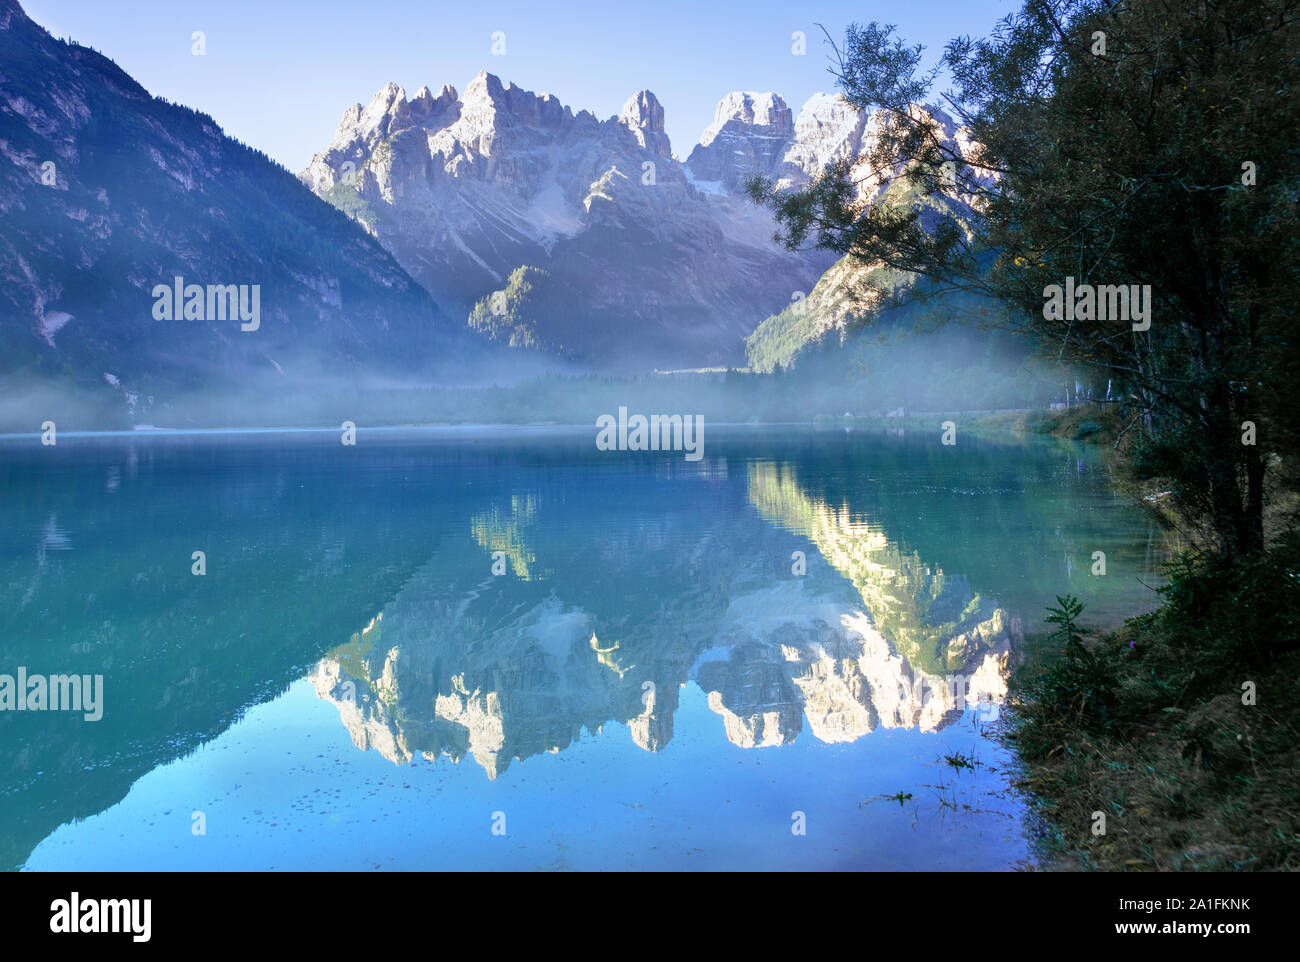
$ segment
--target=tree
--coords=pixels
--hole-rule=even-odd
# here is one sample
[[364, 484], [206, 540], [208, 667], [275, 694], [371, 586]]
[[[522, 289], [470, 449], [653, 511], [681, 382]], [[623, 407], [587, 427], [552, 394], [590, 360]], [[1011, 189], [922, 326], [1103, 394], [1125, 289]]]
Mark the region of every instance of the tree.
[[[1300, 369], [1290, 329], [1297, 308], [1300, 99], [1295, 88], [1297, 0], [1029, 0], [985, 38], [951, 40], [935, 68], [922, 70], [923, 49], [897, 40], [892, 25], [851, 26], [834, 57], [838, 90], [852, 105], [872, 112], [878, 136], [863, 159], [832, 165], [808, 188], [784, 191], [757, 177], [748, 184], [750, 196], [771, 206], [789, 247], [811, 244], [919, 275], [929, 283], [911, 288], [913, 297], [956, 289], [993, 296], [1018, 307], [1016, 326], [1058, 355], [1124, 387], [1134, 416], [1134, 468], [1141, 476], [1168, 478], [1177, 507], [1202, 528], [1223, 560], [1262, 548], [1267, 453], [1297, 451], [1299, 413], [1285, 396]], [[1077, 316], [1048, 295], [1068, 279], [1075, 290], [1123, 285], [1127, 294], [1150, 292], [1150, 328], [1079, 305]], [[856, 184], [872, 176], [908, 180], [924, 194], [958, 196], [979, 214], [972, 220], [915, 205], [863, 202]], [[956, 88], [942, 95], [940, 108], [923, 107], [943, 67]], [[969, 131], [968, 142], [943, 136], [944, 110]], [[1299, 476], [1289, 459], [1271, 474], [1294, 489]], [[1122, 308], [1118, 289], [1106, 291], [1109, 308]], [[1254, 423], [1254, 444], [1243, 443], [1245, 421]]]

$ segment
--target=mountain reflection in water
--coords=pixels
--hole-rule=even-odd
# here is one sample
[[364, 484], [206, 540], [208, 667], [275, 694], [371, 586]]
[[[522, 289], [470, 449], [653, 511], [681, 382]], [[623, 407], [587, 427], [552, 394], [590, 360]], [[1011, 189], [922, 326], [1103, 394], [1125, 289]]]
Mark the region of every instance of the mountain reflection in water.
[[[75, 439], [41, 451], [19, 440], [1, 441], [0, 669], [105, 675], [105, 718], [95, 724], [52, 713], [0, 712], [0, 863], [6, 867], [81, 864], [89, 840], [106, 867], [285, 865], [324, 867], [401, 858], [410, 842], [358, 836], [355, 851], [305, 849], [297, 841], [378, 801], [363, 756], [440, 771], [468, 756], [484, 785], [502, 785], [538, 826], [560, 827], [582, 805], [612, 804], [650, 812], [636, 844], [608, 813], [585, 824], [588, 866], [625, 841], [632, 864], [667, 864], [691, 824], [733, 813], [710, 829], [718, 846], [733, 832], [726, 864], [744, 864], [754, 819], [784, 818], [811, 786], [838, 785], [815, 824], [835, 833], [778, 856], [774, 864], [924, 867], [957, 857], [923, 843], [888, 851], [881, 818], [858, 808], [862, 793], [926, 785], [935, 750], [1005, 696], [1007, 672], [1056, 594], [1077, 593], [1097, 619], [1142, 609], [1160, 559], [1148, 523], [1107, 491], [1104, 469], [1076, 445], [966, 440], [955, 450], [928, 436], [715, 427], [702, 462], [657, 453], [597, 452], [588, 429], [362, 431], [356, 448], [341, 448], [332, 434]], [[503, 804], [474, 788], [463, 765], [420, 817], [476, 825], [481, 807]], [[369, 822], [404, 821], [433, 776], [401, 775]], [[206, 847], [187, 850], [191, 809], [252, 805], [236, 822], [214, 818]], [[650, 802], [623, 799], [652, 772], [660, 793], [674, 792], [672, 829]], [[526, 761], [549, 753], [573, 757], [602, 778]], [[327, 746], [341, 722], [363, 755], [350, 761]], [[781, 746], [751, 759], [791, 759], [753, 771], [727, 751]], [[959, 864], [1001, 864], [995, 842], [986, 839]], [[163, 844], [155, 826], [179, 819], [179, 842]], [[1105, 549], [1109, 575], [1090, 577], [1089, 556]], [[465, 850], [467, 864], [524, 857]], [[190, 574], [193, 550], [207, 551], [207, 576]], [[318, 701], [295, 695], [305, 676]], [[217, 763], [229, 751], [239, 759], [229, 773]]]
[[[748, 466], [748, 497], [761, 519], [811, 542], [830, 567], [773, 577], [769, 560], [721, 546], [751, 544], [754, 518], [747, 512], [696, 538], [665, 525], [640, 529], [636, 538], [599, 552], [549, 542], [540, 492], [513, 496], [511, 509], [475, 515], [463, 544], [445, 543], [438, 559], [422, 567], [369, 625], [323, 659], [309, 676], [319, 696], [334, 703], [357, 748], [376, 751], [394, 763], [470, 756], [494, 779], [514, 760], [562, 748], [609, 721], [626, 723], [637, 746], [657, 752], [671, 741], [678, 690], [692, 679], [700, 684], [732, 743], [745, 749], [793, 742], [806, 718], [811, 735], [825, 742], [853, 741], [880, 727], [936, 731], [960, 718], [967, 707], [1005, 701], [1010, 650], [1023, 634], [1018, 620], [973, 592], [966, 577], [947, 575], [890, 541], [878, 527], [802, 492], [792, 468], [761, 462]], [[655, 597], [610, 616], [596, 598], [632, 597], [647, 566], [656, 572]], [[511, 575], [474, 579], [490, 567], [492, 550], [507, 551]], [[549, 557], [544, 578], [531, 569]]]

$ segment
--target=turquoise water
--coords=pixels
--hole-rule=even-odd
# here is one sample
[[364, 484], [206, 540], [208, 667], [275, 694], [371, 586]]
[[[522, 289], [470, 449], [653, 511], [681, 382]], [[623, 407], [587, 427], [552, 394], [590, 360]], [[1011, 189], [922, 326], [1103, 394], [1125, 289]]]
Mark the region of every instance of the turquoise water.
[[[1071, 591], [1086, 601], [1085, 621], [1106, 622], [1151, 606], [1161, 553], [1147, 520], [1112, 494], [1090, 450], [1040, 439], [939, 441], [939, 434], [710, 426], [700, 462], [677, 453], [596, 451], [593, 428], [361, 430], [355, 447], [330, 434], [63, 437], [51, 448], [30, 437], [0, 440], [0, 672], [103, 674], [103, 719], [94, 723], [73, 712], [0, 711], [0, 865], [13, 869], [1006, 869], [1030, 857], [1023, 800], [1007, 787], [1009, 758], [995, 737], [1007, 678], [1055, 595]], [[193, 551], [206, 552], [206, 574], [192, 574]], [[1094, 551], [1105, 552], [1106, 574], [1094, 576]], [[973, 760], [974, 769], [945, 764], [948, 755]]]

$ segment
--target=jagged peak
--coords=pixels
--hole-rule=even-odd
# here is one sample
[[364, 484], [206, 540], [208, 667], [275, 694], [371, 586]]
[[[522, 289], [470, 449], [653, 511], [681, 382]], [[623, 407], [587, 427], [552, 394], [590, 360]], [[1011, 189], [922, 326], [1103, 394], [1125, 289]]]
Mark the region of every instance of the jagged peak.
[[482, 69], [468, 85], [461, 101], [464, 109], [463, 116], [479, 117], [481, 123], [489, 115], [510, 119], [526, 126], [554, 127], [573, 118], [572, 110], [561, 103], [558, 97], [548, 92], [537, 94], [512, 82], [504, 83], [496, 76]]
[[422, 124], [435, 114], [439, 114], [458, 102], [458, 96], [454, 87], [444, 84], [436, 97], [427, 85], [421, 86], [415, 97], [410, 103], [412, 118]]
[[768, 128], [765, 133], [788, 137], [793, 131], [793, 113], [782, 97], [774, 92], [732, 91], [722, 98], [716, 107], [714, 122], [702, 133], [699, 144], [706, 147], [729, 125], [738, 124], [747, 127], [761, 127]]
[[664, 130], [664, 111], [662, 105], [650, 90], [642, 90], [635, 94], [626, 102], [615, 121], [632, 132], [640, 146], [658, 156], [665, 158], [671, 157], [671, 146], [668, 136]]
[[467, 102], [474, 100], [483, 100], [496, 101], [504, 97], [506, 90], [499, 77], [484, 70], [479, 71], [466, 87], [463, 99]]
[[664, 131], [664, 109], [653, 92], [643, 89], [629, 98], [625, 103], [619, 115], [619, 120], [627, 126], [659, 132]]
[[715, 123], [737, 120], [753, 125], [770, 125], [778, 121], [783, 112], [788, 112], [790, 108], [780, 95], [771, 91], [762, 92], [752, 91], [733, 91], [724, 96], [719, 102], [715, 111]]
[[407, 102], [404, 87], [390, 80], [386, 85], [377, 92], [372, 99], [370, 106], [385, 104], [390, 105], [397, 102]]

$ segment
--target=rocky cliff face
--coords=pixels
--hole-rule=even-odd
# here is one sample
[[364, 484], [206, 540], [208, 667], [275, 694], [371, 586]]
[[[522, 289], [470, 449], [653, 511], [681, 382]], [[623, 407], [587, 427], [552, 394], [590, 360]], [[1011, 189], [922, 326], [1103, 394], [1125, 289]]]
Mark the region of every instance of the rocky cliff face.
[[[881, 203], [917, 209], [923, 227], [932, 231], [941, 221], [954, 222], [968, 233], [978, 216], [978, 198], [956, 186], [930, 195], [907, 183], [901, 163], [876, 169], [869, 160], [878, 143], [884, 118], [883, 112], [868, 115], [839, 98], [818, 93], [803, 107], [777, 160], [763, 164], [760, 157], [751, 162], [743, 150], [724, 151], [715, 158], [702, 157], [703, 162], [723, 164], [718, 176], [725, 185], [758, 173], [779, 187], [806, 187], [828, 164], [847, 162], [857, 187], [857, 200], [864, 204]], [[813, 287], [761, 322], [747, 340], [747, 361], [752, 369], [766, 373], [778, 366], [793, 366], [809, 348], [843, 345], [852, 327], [870, 325], [880, 318], [883, 291], [902, 293], [916, 283], [916, 278], [848, 255], [831, 264]], [[917, 106], [914, 115], [937, 122], [941, 142], [950, 155], [974, 160], [979, 150], [967, 131], [941, 110]], [[963, 185], [991, 182], [969, 167], [958, 182]], [[738, 127], [739, 115], [728, 123]]]
[[[778, 313], [811, 290], [834, 259], [824, 252], [791, 253], [773, 243], [773, 219], [744, 195], [745, 180], [757, 173], [786, 188], [805, 186], [835, 161], [853, 161], [862, 201], [875, 200], [899, 170], [867, 171], [863, 160], [876, 143], [882, 117], [861, 112], [836, 96], [817, 94], [796, 115], [776, 93], [732, 92], [719, 101], [714, 119], [684, 163], [674, 157], [664, 127], [664, 108], [649, 90], [633, 94], [619, 114], [604, 121], [481, 72], [461, 94], [447, 85], [435, 96], [426, 86], [411, 100], [395, 83], [346, 111], [332, 141], [300, 175], [311, 188], [364, 224], [435, 297], [465, 313], [505, 291], [510, 274], [524, 265], [545, 272], [549, 308], [523, 320], [546, 350], [605, 366], [740, 364], [743, 340], [763, 317]], [[972, 146], [951, 119], [935, 111], [946, 139], [960, 151]], [[843, 320], [831, 311], [822, 326]], [[821, 286], [839, 289], [839, 278]]]
[[[783, 99], [774, 93], [736, 93], [729, 94], [719, 102], [713, 124], [706, 129], [686, 164], [694, 181], [719, 186], [732, 194], [742, 191], [746, 180], [753, 175], [762, 175], [781, 187], [803, 187], [819, 176], [829, 164], [847, 160], [852, 166], [860, 200], [873, 201], [901, 170], [900, 163], [878, 170], [870, 168], [867, 157], [878, 141], [885, 113], [865, 113], [838, 96], [820, 93], [807, 100], [795, 118]], [[916, 106], [915, 115], [938, 122], [943, 144], [957, 156], [972, 157], [976, 148], [966, 130], [940, 109]]]
[[[524, 265], [546, 271], [553, 289], [549, 300], [565, 305], [538, 322], [538, 339], [580, 359], [614, 366], [695, 365], [739, 362], [754, 319], [789, 303], [792, 291], [810, 286], [830, 262], [824, 254], [792, 254], [773, 243], [771, 218], [738, 196], [739, 180], [699, 187], [694, 181], [721, 180], [721, 159], [700, 173], [673, 157], [660, 102], [649, 90], [635, 93], [617, 116], [602, 120], [480, 72], [461, 94], [447, 86], [436, 96], [423, 88], [411, 101], [397, 85], [386, 86], [365, 108], [358, 103], [346, 112], [333, 139], [300, 176], [312, 189], [362, 222], [435, 297], [464, 311], [503, 287], [512, 271]], [[793, 130], [787, 110], [776, 96], [735, 95], [738, 105], [720, 107], [718, 129], [708, 136], [715, 155], [746, 142], [753, 156], [767, 162]]]
[[[926, 196], [905, 181], [901, 163], [874, 168], [870, 159], [879, 142], [884, 113], [867, 114], [836, 95], [818, 94], [809, 99], [794, 119], [784, 101], [774, 94], [732, 93], [719, 103], [714, 123], [706, 131], [685, 165], [698, 188], [736, 196], [749, 178], [758, 174], [780, 188], [803, 188], [814, 180], [831, 164], [848, 163], [860, 204], [887, 203], [918, 208], [922, 224], [931, 230], [942, 219], [952, 219], [968, 228], [976, 216], [976, 197], [957, 188]], [[880, 288], [897, 291], [916, 282], [912, 277], [847, 256], [830, 265], [810, 289], [800, 289], [782, 309], [760, 322], [747, 340], [747, 366], [763, 372], [794, 364], [809, 347], [841, 345], [847, 330], [856, 323], [871, 323], [881, 308]], [[940, 109], [916, 106], [915, 116], [937, 122], [941, 143], [953, 155], [973, 160], [978, 150], [967, 131]], [[968, 169], [961, 180], [989, 182]]]
[[733, 92], [722, 99], [716, 109], [714, 122], [703, 133], [687, 162], [692, 177], [698, 181], [716, 182], [732, 193], [743, 190], [745, 177], [752, 172], [767, 172], [781, 163], [794, 138], [795, 129], [791, 110], [780, 96], [772, 93]]

